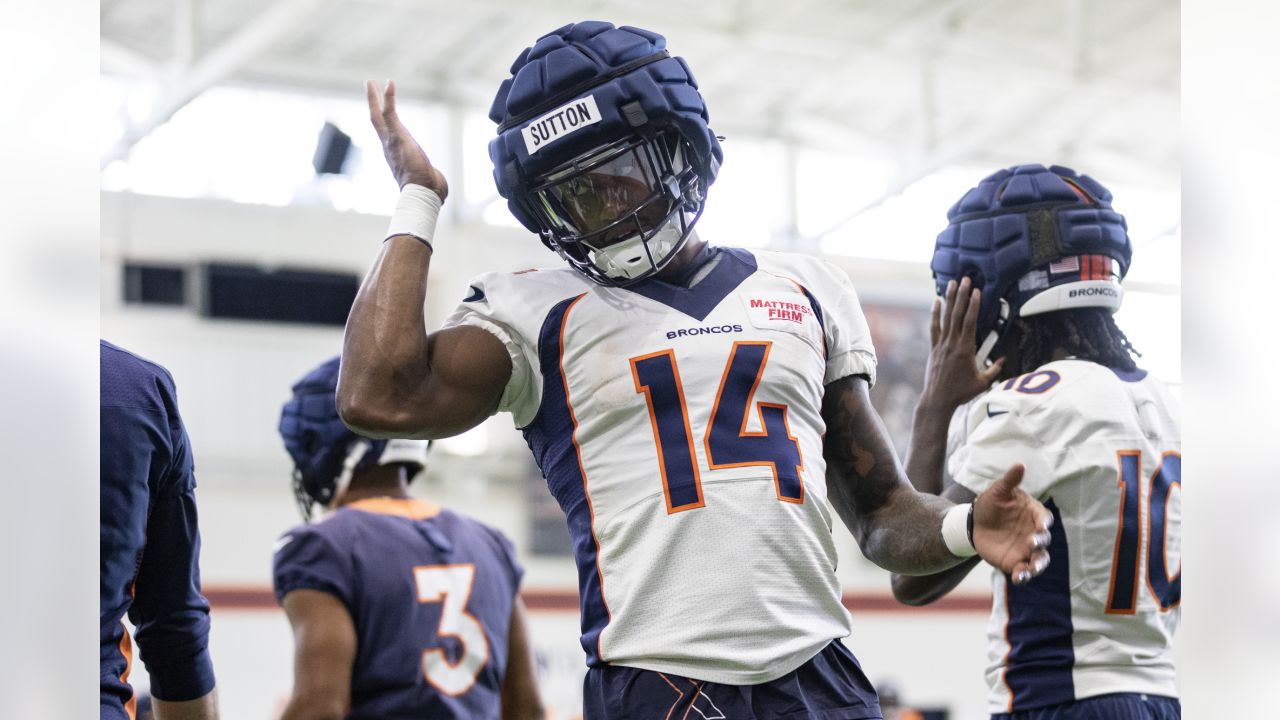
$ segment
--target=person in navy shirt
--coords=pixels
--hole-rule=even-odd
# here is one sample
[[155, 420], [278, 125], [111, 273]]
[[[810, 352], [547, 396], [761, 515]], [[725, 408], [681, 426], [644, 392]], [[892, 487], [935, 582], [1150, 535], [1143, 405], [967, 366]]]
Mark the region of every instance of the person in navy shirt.
[[493, 528], [409, 495], [410, 478], [426, 466], [427, 440], [366, 440], [345, 427], [337, 415], [335, 394], [340, 359], [334, 357], [298, 381], [281, 415], [280, 432], [295, 464], [294, 491], [306, 521], [315, 502], [331, 510], [321, 519], [290, 530], [277, 541], [274, 559], [274, 590], [291, 623], [295, 638], [295, 679], [283, 720], [322, 718], [542, 718], [542, 711], [518, 588], [522, 573], [509, 539]]
[[208, 650], [209, 604], [201, 593], [198, 560], [200, 548], [193, 467], [189, 441], [178, 410], [174, 382], [168, 370], [103, 340], [100, 344], [100, 719], [108, 720], [134, 719], [137, 699], [127, 680], [132, 664], [131, 639], [122, 621], [126, 612], [135, 628], [134, 637], [150, 677], [155, 715], [160, 720], [216, 720], [217, 714], [214, 671]]

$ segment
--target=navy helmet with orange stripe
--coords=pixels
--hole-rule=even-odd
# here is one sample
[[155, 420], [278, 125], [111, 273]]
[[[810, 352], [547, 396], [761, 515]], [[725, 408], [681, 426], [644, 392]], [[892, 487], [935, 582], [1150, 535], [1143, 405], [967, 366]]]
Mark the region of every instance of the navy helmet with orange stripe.
[[341, 358], [334, 357], [310, 371], [292, 387], [292, 396], [282, 407], [279, 430], [285, 446], [295, 465], [293, 479], [295, 496], [304, 519], [309, 521], [313, 502], [328, 506], [359, 470], [381, 465], [402, 464], [409, 466], [411, 475], [425, 467], [429, 445], [427, 440], [371, 439], [358, 435], [344, 424], [338, 414], [335, 396]]
[[968, 276], [983, 295], [977, 326], [978, 356], [984, 363], [991, 357], [1010, 318], [1083, 307], [1119, 308], [1124, 293], [1119, 281], [1127, 274], [1133, 252], [1124, 217], [1113, 210], [1111, 193], [1094, 179], [1066, 167], [1029, 164], [1000, 170], [981, 181], [948, 210], [949, 226], [938, 235], [931, 264], [939, 296], [944, 293], [948, 282]]

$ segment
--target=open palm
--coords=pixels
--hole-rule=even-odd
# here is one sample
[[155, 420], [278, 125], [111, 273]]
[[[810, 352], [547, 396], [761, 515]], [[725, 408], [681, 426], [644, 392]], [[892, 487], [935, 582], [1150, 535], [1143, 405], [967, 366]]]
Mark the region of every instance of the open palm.
[[432, 190], [444, 201], [448, 193], [448, 184], [443, 174], [433, 166], [427, 155], [399, 119], [396, 109], [395, 83], [389, 80], [380, 96], [375, 81], [366, 81], [366, 89], [371, 121], [381, 141], [387, 162], [400, 188], [411, 183], [424, 186]]

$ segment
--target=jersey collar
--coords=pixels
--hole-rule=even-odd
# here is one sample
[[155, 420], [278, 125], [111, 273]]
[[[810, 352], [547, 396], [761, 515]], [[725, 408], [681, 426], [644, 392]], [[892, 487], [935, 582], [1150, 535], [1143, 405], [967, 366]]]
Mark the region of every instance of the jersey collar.
[[756, 260], [750, 252], [739, 248], [708, 248], [684, 275], [684, 279], [692, 277], [708, 262], [716, 263], [707, 274], [690, 287], [664, 281], [655, 277], [624, 288], [701, 321], [747, 278], [757, 270]]

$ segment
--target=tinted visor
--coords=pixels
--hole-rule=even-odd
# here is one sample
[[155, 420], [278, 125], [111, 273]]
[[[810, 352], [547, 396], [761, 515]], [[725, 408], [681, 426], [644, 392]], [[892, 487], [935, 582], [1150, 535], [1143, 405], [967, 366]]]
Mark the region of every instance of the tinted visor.
[[[666, 163], [656, 156], [650, 144], [636, 141], [576, 163], [554, 175], [533, 193], [540, 208], [556, 231], [579, 238], [600, 233], [593, 244], [605, 244], [636, 234], [638, 228], [651, 229], [664, 220], [671, 210], [672, 200], [659, 180]], [[601, 232], [614, 227], [618, 232]]]

